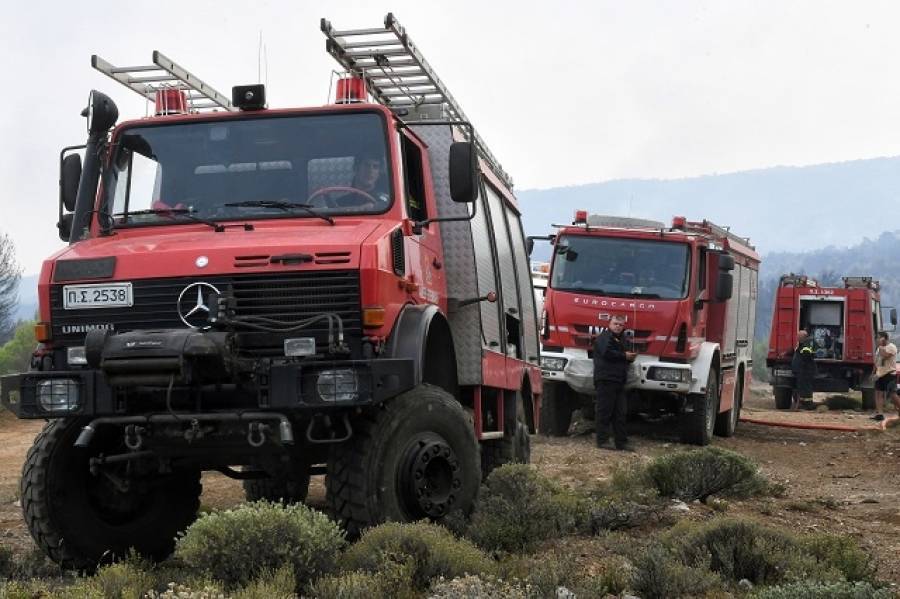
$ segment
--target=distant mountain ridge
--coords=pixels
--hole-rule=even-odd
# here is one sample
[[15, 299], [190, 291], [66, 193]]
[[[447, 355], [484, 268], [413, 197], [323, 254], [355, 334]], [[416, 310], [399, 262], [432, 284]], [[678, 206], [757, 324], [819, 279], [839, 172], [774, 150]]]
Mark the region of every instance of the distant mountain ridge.
[[517, 191], [526, 234], [542, 236], [551, 232], [551, 224], [571, 222], [575, 209], [585, 209], [592, 213], [640, 217], [670, 222], [673, 215], [683, 215], [692, 220], [708, 219], [750, 239], [760, 253], [795, 252], [832, 246], [845, 247], [889, 229], [894, 206], [900, 205], [900, 157], [887, 157], [800, 167], [779, 167], [671, 180], [653, 179], [625, 179], [576, 186]]

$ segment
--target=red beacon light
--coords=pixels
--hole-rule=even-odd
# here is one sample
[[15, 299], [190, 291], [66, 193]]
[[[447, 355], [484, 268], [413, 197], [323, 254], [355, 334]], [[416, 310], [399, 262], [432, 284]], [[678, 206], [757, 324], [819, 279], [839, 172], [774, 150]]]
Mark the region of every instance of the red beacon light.
[[360, 103], [365, 101], [367, 97], [367, 92], [364, 78], [359, 77], [343, 77], [337, 80], [335, 99], [335, 103], [339, 104]]
[[156, 116], [172, 115], [179, 114], [188, 114], [187, 100], [187, 96], [184, 91], [177, 89], [161, 89], [156, 91], [155, 96], [155, 112]]
[[673, 229], [677, 229], [684, 230], [686, 226], [686, 217], [682, 216], [673, 216], [672, 227]]
[[588, 212], [585, 210], [576, 210], [575, 213], [573, 224], [586, 224], [588, 217]]

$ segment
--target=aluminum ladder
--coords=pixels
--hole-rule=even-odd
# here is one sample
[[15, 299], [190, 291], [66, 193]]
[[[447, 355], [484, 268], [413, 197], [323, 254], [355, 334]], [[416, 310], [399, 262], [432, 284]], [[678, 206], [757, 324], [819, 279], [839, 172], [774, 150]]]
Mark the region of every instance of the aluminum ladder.
[[214, 111], [218, 110], [237, 111], [230, 99], [158, 51], [153, 51], [151, 65], [139, 66], [117, 67], [96, 55], [92, 55], [91, 60], [92, 67], [139, 94], [151, 102], [155, 102], [157, 92], [168, 89], [182, 90], [186, 93], [189, 112]]
[[[437, 118], [471, 123], [455, 99], [412, 41], [391, 12], [385, 16], [383, 28], [336, 30], [327, 19], [321, 19], [321, 29], [327, 38], [325, 50], [352, 75], [365, 79], [367, 90], [376, 101], [389, 108], [399, 117], [423, 118], [428, 107], [439, 108], [443, 113]], [[483, 159], [487, 161], [495, 172], [510, 188], [513, 184], [511, 177], [506, 173], [473, 127], [476, 146]]]

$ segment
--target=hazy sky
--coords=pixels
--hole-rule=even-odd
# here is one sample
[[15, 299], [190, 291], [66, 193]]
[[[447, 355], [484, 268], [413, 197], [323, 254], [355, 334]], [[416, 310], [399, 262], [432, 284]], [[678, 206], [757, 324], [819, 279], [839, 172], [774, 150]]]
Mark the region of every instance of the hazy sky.
[[85, 142], [85, 121], [78, 116], [92, 87], [110, 94], [124, 117], [143, 116], [145, 107], [137, 95], [90, 68], [90, 54], [97, 53], [116, 65], [149, 64], [152, 49], [162, 51], [228, 95], [232, 86], [257, 80], [259, 34], [262, 30], [268, 60], [269, 106], [324, 104], [334, 61], [325, 52], [318, 18], [327, 17], [339, 28], [377, 26], [391, 9], [463, 107], [519, 189], [586, 183], [625, 177], [681, 177], [785, 164], [798, 165], [900, 154], [900, 36], [896, 35], [900, 4], [893, 2], [786, 2], [782, 1], [578, 2], [361, 2], [357, 1], [129, 2], [97, 0], [85, 3], [27, 3], [5, 14], [0, 24], [5, 86], [0, 121], [6, 147], [0, 160], [0, 232], [11, 233], [26, 273], [38, 272], [42, 258], [61, 245], [55, 233], [59, 148]]

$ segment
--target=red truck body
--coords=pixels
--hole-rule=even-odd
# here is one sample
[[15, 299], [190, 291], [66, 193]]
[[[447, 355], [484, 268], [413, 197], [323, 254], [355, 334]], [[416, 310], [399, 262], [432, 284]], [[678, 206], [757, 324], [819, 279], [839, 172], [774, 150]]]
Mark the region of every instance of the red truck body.
[[[845, 277], [843, 287], [824, 287], [808, 276], [790, 274], [781, 276], [776, 293], [767, 358], [777, 407], [784, 409], [790, 407], [790, 397], [793, 386], [791, 359], [798, 342], [797, 335], [799, 330], [806, 329], [813, 341], [817, 371], [813, 384], [813, 392], [845, 392], [851, 389], [863, 390], [864, 405], [868, 407], [874, 405], [872, 376], [877, 333], [885, 329], [881, 307], [879, 282], [871, 277]], [[896, 312], [892, 310], [890, 320], [896, 325]]]
[[[748, 242], [709, 222], [691, 222], [675, 217], [672, 227], [640, 221], [592, 217], [583, 222], [559, 227], [554, 242], [554, 258], [542, 316], [542, 364], [545, 380], [545, 430], [550, 430], [556, 417], [560, 431], [565, 428], [568, 409], [560, 408], [561, 415], [550, 406], [551, 398], [562, 397], [572, 409], [574, 393], [584, 405], [593, 395], [592, 345], [597, 333], [614, 314], [626, 317], [626, 336], [638, 356], [631, 368], [628, 384], [630, 408], [636, 411], [666, 410], [694, 414], [697, 403], [708, 402], [712, 420], [719, 420], [719, 431], [732, 433], [742, 399], [749, 386], [759, 256]], [[706, 444], [713, 429], [708, 417], [699, 430], [688, 423], [686, 440]]]

